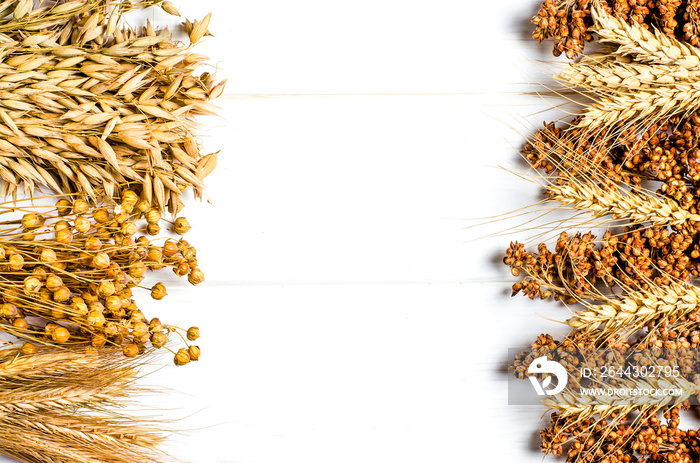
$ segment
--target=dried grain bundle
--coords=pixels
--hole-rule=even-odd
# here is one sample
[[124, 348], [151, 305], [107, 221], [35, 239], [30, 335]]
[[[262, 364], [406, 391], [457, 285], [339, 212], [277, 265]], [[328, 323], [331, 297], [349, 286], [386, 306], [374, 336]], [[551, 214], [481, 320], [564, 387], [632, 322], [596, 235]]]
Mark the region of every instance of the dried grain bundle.
[[[520, 292], [531, 298], [550, 298], [583, 305], [567, 322], [573, 330], [562, 342], [544, 334], [532, 345], [536, 352], [516, 357], [516, 376], [527, 377], [528, 361], [544, 355], [574, 369], [590, 362], [607, 362], [622, 358], [604, 351], [601, 358], [576, 354], [576, 348], [653, 348], [668, 348], [674, 356], [700, 346], [699, 290], [687, 281], [700, 275], [699, 211], [700, 183], [700, 50], [694, 47], [698, 42], [698, 1], [666, 0], [609, 1], [547, 0], [533, 22], [538, 26], [534, 38], [555, 37], [555, 54], [566, 52], [571, 58], [582, 51], [584, 42], [597, 33], [606, 53], [587, 56], [566, 66], [558, 78], [576, 94], [584, 110], [566, 128], [548, 124], [526, 147], [523, 153], [533, 167], [544, 170], [548, 197], [579, 211], [589, 211], [607, 231], [599, 242], [592, 233], [561, 234], [552, 253], [543, 242], [535, 252], [527, 252], [521, 243], [511, 243], [504, 261], [521, 280], [513, 286], [513, 294]], [[627, 389], [650, 388], [656, 389], [681, 388], [684, 395], [634, 398], [609, 395], [595, 397], [576, 395], [572, 388], [543, 400], [553, 412], [553, 427], [542, 431], [542, 449], [547, 453], [567, 453], [567, 462], [688, 462], [700, 460], [697, 432], [678, 429], [680, 403], [700, 391], [697, 373], [700, 364], [694, 353], [691, 358], [675, 359], [685, 376], [681, 378], [650, 378], [643, 383], [633, 378], [617, 378], [597, 385]], [[656, 194], [646, 190], [648, 180], [662, 182]], [[647, 359], [632, 357], [622, 362], [644, 363]], [[597, 384], [576, 380], [571, 387]], [[620, 231], [616, 226], [621, 223], [631, 225]], [[666, 424], [657, 419], [664, 412]]]
[[[700, 393], [700, 387], [682, 378], [650, 378], [640, 379], [617, 379], [610, 384], [598, 384], [604, 388], [631, 390], [668, 390], [679, 391], [680, 395], [646, 395], [632, 399], [623, 395], [585, 395], [569, 390], [541, 399], [547, 408], [553, 411], [554, 428], [542, 430], [542, 448], [545, 453], [560, 454], [565, 443], [572, 443], [567, 453], [569, 462], [608, 462], [611, 455], [635, 457], [634, 461], [662, 461], [675, 461], [671, 455], [682, 454], [688, 456], [687, 447], [681, 445], [677, 447], [672, 444], [679, 444], [681, 433], [665, 433], [667, 427], [658, 422], [658, 415], [663, 414], [670, 421], [675, 419], [677, 427], [680, 417], [680, 409], [687, 408], [687, 400], [694, 394]], [[662, 431], [658, 437], [654, 434], [652, 442], [644, 437], [652, 429]], [[640, 448], [641, 442], [658, 444], [656, 447]], [[689, 448], [699, 448], [696, 443]]]
[[697, 276], [700, 271], [700, 255], [694, 236], [680, 231], [672, 231], [664, 227], [627, 227], [622, 233], [614, 235], [608, 230], [598, 242], [592, 233], [577, 233], [572, 236], [563, 231], [557, 240], [554, 252], [550, 251], [545, 243], [539, 243], [536, 252], [528, 252], [523, 244], [512, 241], [503, 260], [510, 268], [515, 277], [524, 274], [524, 278], [513, 286], [513, 295], [520, 293], [533, 299], [537, 297], [544, 299], [552, 297], [572, 304], [582, 297], [601, 301], [599, 283], [603, 283], [607, 286], [617, 286], [629, 291], [643, 290], [648, 291], [655, 286], [664, 287], [674, 282], [687, 282], [693, 275]]
[[[618, 297], [605, 297], [605, 303], [598, 305], [586, 304], [586, 309], [577, 312], [567, 322], [571, 327], [582, 332], [592, 332], [596, 338], [605, 340], [613, 337], [622, 338], [627, 338], [648, 325], [655, 326], [664, 324], [665, 329], [678, 329], [682, 327], [687, 330], [697, 329], [700, 325], [697, 319], [698, 311], [700, 307], [700, 288], [693, 285], [672, 283], [662, 287], [653, 285], [649, 290], [635, 291], [628, 291]], [[686, 318], [690, 313], [694, 314], [694, 323]]]
[[[700, 119], [696, 112], [667, 118], [647, 127], [631, 126], [614, 141], [608, 136], [605, 128], [590, 131], [577, 127], [579, 119], [574, 119], [571, 124], [558, 127], [550, 123], [537, 133], [524, 148], [522, 154], [532, 166], [567, 182], [575, 181], [587, 186], [593, 182], [607, 188], [629, 190], [651, 195], [643, 186], [642, 179], [662, 182], [656, 193], [659, 200], [669, 199], [675, 208], [685, 210], [691, 215], [697, 215], [700, 186]], [[693, 234], [697, 232], [697, 227], [688, 222], [688, 231]]]
[[[646, 223], [655, 226], [692, 226], [700, 221], [700, 215], [692, 213], [661, 192], [659, 196], [642, 188], [639, 182], [630, 181], [617, 183], [607, 174], [611, 169], [598, 165], [599, 161], [591, 162], [588, 152], [577, 148], [584, 146], [584, 142], [564, 143], [556, 139], [554, 145], [534, 142], [525, 149], [524, 156], [536, 167], [544, 168], [547, 173], [557, 172], [557, 178], [544, 177], [543, 181], [548, 200], [557, 202], [577, 210], [589, 212], [592, 219], [604, 219], [607, 215], [612, 218], [616, 226], [635, 225]], [[611, 159], [602, 146], [597, 155], [600, 160], [604, 156]], [[637, 143], [634, 149], [639, 151], [641, 144]], [[627, 187], [623, 183], [631, 183]]]
[[[22, 348], [28, 353], [35, 349], [33, 343], [73, 346], [88, 345], [99, 347], [107, 345], [121, 347], [126, 356], [136, 356], [150, 346], [158, 348], [165, 346], [168, 334], [179, 329], [162, 323], [158, 318], [147, 319], [134, 301], [132, 289], [141, 284], [147, 271], [169, 268], [180, 277], [187, 276], [189, 282], [196, 285], [205, 279], [197, 264], [196, 249], [183, 239], [176, 241], [170, 239], [162, 243], [141, 236], [137, 238], [140, 220], [145, 217], [148, 231], [153, 231], [160, 219], [160, 211], [151, 208], [132, 191], [125, 190], [121, 203], [113, 207], [91, 208], [86, 201], [79, 199], [71, 203], [64, 199], [40, 212], [41, 208], [20, 202], [0, 206], [0, 215], [7, 219], [0, 221], [0, 330], [31, 341]], [[199, 349], [194, 345], [179, 350], [175, 356], [176, 364], [184, 364], [199, 358]], [[159, 282], [151, 288], [151, 297], [162, 300], [167, 294], [165, 286]], [[186, 219], [181, 218], [174, 224], [176, 231], [187, 232]], [[191, 328], [185, 333], [190, 341], [199, 337], [199, 329]], [[23, 206], [33, 211], [27, 213]]]
[[577, 92], [593, 99], [593, 103], [584, 103], [581, 119], [577, 121], [578, 128], [595, 129], [604, 129], [613, 140], [624, 131], [629, 132], [630, 126], [647, 127], [676, 114], [684, 114], [696, 111], [700, 104], [700, 86], [698, 78], [700, 67], [700, 50], [691, 45], [653, 33], [637, 25], [630, 25], [616, 19], [600, 10], [594, 9], [594, 15], [601, 40], [615, 45], [610, 54], [592, 56], [567, 66], [557, 78]]
[[617, 55], [633, 57], [637, 63], [641, 63], [683, 67], [689, 70], [697, 70], [700, 65], [700, 54], [695, 47], [676, 39], [671, 35], [650, 30], [634, 22], [628, 22], [615, 17], [600, 7], [592, 7], [591, 12], [594, 22], [592, 29], [598, 34], [600, 42], [614, 46], [613, 53]]
[[139, 420], [121, 410], [127, 401], [142, 390], [134, 381], [137, 377], [139, 364], [122, 356], [119, 349], [80, 348], [64, 350], [42, 348], [31, 355], [22, 354], [16, 349], [0, 349], [0, 453], [31, 463], [133, 463], [166, 461], [170, 459], [158, 448], [165, 435], [161, 424]]
[[[532, 38], [541, 42], [548, 38], [554, 38], [554, 55], [558, 56], [564, 52], [571, 60], [583, 51], [585, 43], [594, 40], [593, 32], [598, 32], [600, 40], [626, 35], [625, 26], [636, 27], [649, 32], [655, 41], [663, 43], [677, 39], [686, 41], [694, 45], [698, 45], [698, 0], [690, 0], [544, 0], [536, 16], [530, 20], [535, 26]], [[606, 23], [605, 35], [599, 32], [600, 24], [597, 20], [603, 13], [615, 21]]]
[[[633, 457], [631, 461], [674, 461], [663, 459], [668, 456], [688, 454], [688, 449], [700, 449], [697, 441], [687, 446], [678, 444], [695, 441], [696, 431], [678, 431], [680, 411], [687, 408], [687, 399], [698, 391], [698, 370], [700, 359], [695, 350], [668, 348], [655, 350], [656, 343], [644, 338], [634, 342], [592, 343], [576, 331], [562, 341], [554, 341], [550, 335], [540, 335], [532, 345], [531, 351], [520, 354], [512, 368], [520, 379], [533, 376], [528, 367], [533, 360], [543, 356], [559, 363], [570, 373], [586, 367], [596, 372], [601, 364], [621, 373], [601, 378], [570, 375], [566, 390], [543, 401], [555, 412], [552, 416], [552, 428], [546, 428], [540, 433], [543, 452], [558, 455], [567, 452], [568, 462], [589, 461], [604, 463], [612, 455]], [[616, 392], [608, 393], [612, 390], [673, 389], [673, 395], [631, 396]], [[653, 366], [657, 370], [665, 370], [669, 375], [636, 375], [635, 371], [647, 370]], [[667, 422], [664, 427], [657, 416], [662, 413]], [[653, 441], [647, 440], [647, 432], [654, 430]], [[648, 447], [649, 442], [664, 443], [659, 447]], [[589, 393], [584, 393], [579, 389], [586, 389]]]
[[700, 455], [700, 446], [697, 430], [687, 430], [679, 428], [681, 411], [688, 409], [687, 404], [665, 410], [661, 419], [661, 413], [644, 413], [635, 418], [616, 415], [612, 415], [609, 419], [588, 418], [584, 419], [573, 417], [563, 418], [554, 413], [551, 417], [551, 426], [540, 431], [542, 451], [546, 454], [561, 455], [565, 452], [568, 462], [584, 461], [591, 463], [630, 462], [679, 462], [690, 463], [697, 460]]
[[[190, 187], [201, 197], [205, 178], [216, 166], [217, 154], [202, 155], [195, 133], [195, 115], [215, 114], [215, 107], [208, 102], [223, 93], [225, 82], [217, 82], [210, 73], [198, 71], [208, 58], [191, 52], [191, 46], [174, 41], [167, 29], [157, 30], [150, 23], [137, 30], [123, 25], [123, 16], [132, 10], [157, 5], [172, 14], [178, 14], [170, 2], [111, 0], [48, 2], [47, 6], [34, 8], [32, 0], [0, 2], [0, 40], [0, 176], [4, 181], [0, 193], [15, 194], [20, 187], [32, 192], [37, 185], [45, 185], [62, 194], [78, 193], [94, 201], [104, 197], [119, 197], [123, 189], [131, 188], [157, 208], [175, 213], [183, 206], [179, 196]], [[192, 44], [207, 36], [211, 14], [200, 21], [184, 23]]]

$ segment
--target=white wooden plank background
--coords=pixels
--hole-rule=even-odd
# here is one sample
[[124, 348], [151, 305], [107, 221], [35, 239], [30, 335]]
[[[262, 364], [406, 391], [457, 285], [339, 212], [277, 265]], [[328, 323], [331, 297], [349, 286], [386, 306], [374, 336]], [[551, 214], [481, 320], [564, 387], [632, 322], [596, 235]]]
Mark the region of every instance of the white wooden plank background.
[[[475, 240], [503, 228], [504, 224], [473, 229], [467, 219], [503, 213], [540, 200], [538, 187], [496, 168], [500, 165], [521, 169], [515, 149], [531, 126], [562, 115], [556, 112], [538, 114], [549, 105], [532, 95], [532, 83], [549, 81], [538, 60], [551, 61], [551, 43], [540, 46], [527, 39], [538, 0], [463, 1], [359, 0], [352, 2], [321, 0], [200, 0], [174, 2], [190, 19], [214, 11], [211, 30], [216, 36], [198, 49], [214, 58], [219, 76], [230, 78], [220, 117], [209, 119], [204, 142], [213, 150], [222, 148], [220, 169], [209, 178], [208, 203], [190, 203], [184, 213], [195, 227], [189, 238], [195, 245], [208, 282], [195, 289], [175, 280], [161, 303], [140, 294], [144, 313], [186, 326], [198, 323], [202, 332], [202, 361], [183, 368], [163, 367], [144, 381], [174, 390], [146, 400], [150, 406], [171, 408], [170, 416], [189, 416], [176, 426], [191, 430], [171, 440], [173, 454], [193, 463], [308, 463], [441, 463], [487, 461], [541, 462], [536, 433], [543, 423], [540, 408], [508, 406], [504, 367], [509, 347], [525, 347], [541, 332], [561, 332], [561, 325], [545, 318], [566, 319], [567, 311], [553, 304], [508, 297], [513, 279], [498, 258], [511, 239], [526, 238], [527, 234]], [[148, 13], [160, 23], [169, 17]]]

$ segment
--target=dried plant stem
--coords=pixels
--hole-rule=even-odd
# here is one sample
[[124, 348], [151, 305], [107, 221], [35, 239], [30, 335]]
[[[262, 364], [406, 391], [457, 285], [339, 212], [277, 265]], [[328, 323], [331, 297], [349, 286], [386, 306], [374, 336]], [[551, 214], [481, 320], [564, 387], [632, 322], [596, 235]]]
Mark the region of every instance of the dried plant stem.
[[[144, 216], [149, 231], [160, 219], [160, 212], [141, 202], [143, 207], [137, 207], [138, 195], [127, 189], [120, 204], [110, 207], [90, 207], [85, 200], [60, 200], [55, 206], [22, 215], [21, 201], [14, 206], [0, 205], [0, 215], [14, 211], [18, 219], [6, 215], [0, 222], [0, 330], [31, 342], [24, 346], [30, 353], [34, 348], [32, 342], [65, 346], [91, 345], [97, 347], [108, 345], [120, 347], [128, 357], [147, 351], [147, 346], [164, 347], [170, 333], [182, 330], [162, 322], [157, 318], [147, 319], [135, 303], [132, 289], [141, 284], [147, 271], [168, 268], [181, 277], [187, 276], [189, 283], [200, 284], [205, 276], [198, 268], [196, 249], [184, 240], [168, 240], [161, 246], [144, 236], [135, 237], [139, 229], [137, 221]], [[181, 365], [198, 358], [200, 352], [196, 346], [190, 346], [175, 356], [176, 363]], [[151, 297], [162, 300], [167, 294], [166, 288], [161, 282], [151, 287]], [[174, 225], [182, 234], [188, 230], [186, 219], [179, 218]], [[189, 341], [199, 338], [198, 330], [194, 327], [187, 334]], [[0, 379], [6, 374], [0, 369]]]

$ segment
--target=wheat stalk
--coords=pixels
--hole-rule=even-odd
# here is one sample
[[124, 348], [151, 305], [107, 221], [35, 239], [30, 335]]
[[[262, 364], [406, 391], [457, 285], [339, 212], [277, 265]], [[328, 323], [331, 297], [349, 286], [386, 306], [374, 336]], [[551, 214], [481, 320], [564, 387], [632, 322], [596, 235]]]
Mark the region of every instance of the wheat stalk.
[[[587, 396], [576, 394], [571, 390], [567, 389], [558, 394], [541, 399], [542, 403], [549, 409], [555, 411], [561, 418], [574, 417], [581, 420], [597, 416], [601, 419], [614, 415], [624, 416], [634, 411], [641, 412], [647, 412], [651, 410], [659, 410], [670, 405], [688, 400], [691, 396], [700, 392], [700, 387], [681, 377], [669, 379], [648, 377], [641, 380], [616, 378], [615, 389], [682, 389], [684, 393], [680, 396], [662, 395], [649, 395], [631, 400], [630, 397], [613, 395]], [[613, 386], [602, 385], [602, 389]]]
[[594, 23], [592, 30], [598, 34], [600, 42], [614, 45], [616, 48], [613, 53], [622, 56], [630, 56], [640, 63], [674, 66], [679, 66], [689, 70], [700, 70], [700, 50], [692, 46], [679, 41], [658, 31], [650, 31], [636, 23], [629, 24], [610, 15], [598, 5], [592, 7], [591, 12]]
[[586, 87], [604, 92], [612, 90], [636, 89], [647, 88], [647, 86], [662, 86], [685, 82], [696, 82], [700, 77], [700, 70], [689, 70], [683, 67], [675, 65], [664, 66], [626, 62], [613, 55], [597, 54], [583, 56], [578, 62], [568, 64], [556, 78], [568, 85], [576, 87]]
[[547, 184], [546, 188], [549, 199], [580, 210], [590, 211], [593, 216], [598, 218], [610, 215], [616, 220], [628, 220], [630, 224], [650, 223], [656, 226], [673, 225], [679, 225], [691, 220], [700, 222], [700, 215], [691, 213], [683, 209], [673, 200], [666, 198], [660, 198], [638, 190], [625, 191], [615, 186], [604, 188], [591, 182], [581, 181], [564, 182]]
[[651, 87], [647, 89], [631, 90], [626, 89], [600, 99], [591, 105], [586, 107], [582, 113], [584, 117], [575, 126], [579, 128], [596, 129], [603, 128], [607, 126], [617, 126], [626, 122], [643, 120], [648, 123], [650, 119], [656, 120], [676, 114], [694, 111], [700, 107], [700, 82], [680, 82], [668, 85]]
[[700, 303], [700, 288], [692, 285], [683, 285], [676, 283], [671, 283], [663, 288], [652, 285], [651, 289], [642, 291], [627, 291], [623, 297], [619, 299], [608, 298], [604, 304], [596, 305], [588, 305], [586, 309], [578, 312], [571, 318], [567, 322], [572, 328], [586, 332], [593, 332], [602, 327], [601, 337], [606, 339], [618, 335], [632, 334], [647, 324], [660, 317], [667, 319], [673, 317], [681, 317], [697, 309]]
[[626, 123], [641, 121], [646, 123], [676, 114], [693, 111], [700, 107], [700, 50], [690, 45], [682, 43], [659, 32], [651, 32], [636, 24], [628, 24], [609, 15], [595, 6], [592, 11], [595, 22], [595, 28], [604, 43], [613, 43], [618, 46], [608, 55], [596, 54], [566, 66], [557, 78], [566, 84], [577, 89], [582, 94], [593, 98], [594, 102], [584, 108], [581, 119], [574, 127], [589, 129], [612, 129]]
[[118, 349], [75, 349], [63, 351], [43, 349], [33, 355], [23, 356], [14, 349], [5, 349], [0, 352], [0, 369], [6, 373], [0, 380], [0, 452], [27, 462], [67, 462], [89, 463], [97, 462], [134, 463], [163, 461], [166, 457], [156, 448], [163, 440], [163, 432], [154, 430], [155, 423], [136, 422], [131, 418], [115, 411], [122, 401], [140, 391], [133, 381], [137, 376], [138, 363], [124, 359]]

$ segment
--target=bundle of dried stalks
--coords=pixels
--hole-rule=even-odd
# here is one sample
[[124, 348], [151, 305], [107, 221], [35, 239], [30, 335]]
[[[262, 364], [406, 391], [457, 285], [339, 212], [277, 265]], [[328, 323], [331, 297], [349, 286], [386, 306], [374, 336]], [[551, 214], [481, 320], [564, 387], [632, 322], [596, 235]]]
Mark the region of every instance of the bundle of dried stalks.
[[593, 99], [592, 103], [585, 105], [576, 127], [591, 130], [606, 129], [613, 138], [618, 136], [632, 125], [647, 126], [674, 115], [692, 112], [700, 108], [700, 49], [657, 32], [652, 32], [635, 23], [628, 24], [612, 16], [599, 7], [592, 7], [594, 22], [592, 29], [599, 34], [600, 40], [610, 46], [609, 54], [599, 54], [583, 58], [581, 62], [569, 64], [558, 78], [573, 90]]
[[[107, 345], [120, 347], [126, 356], [136, 356], [150, 346], [160, 348], [166, 344], [167, 334], [180, 329], [163, 323], [157, 318], [148, 320], [138, 308], [133, 298], [132, 289], [140, 284], [148, 270], [172, 269], [178, 276], [186, 276], [192, 285], [200, 283], [205, 279], [197, 264], [196, 249], [183, 239], [176, 241], [170, 239], [160, 244], [143, 236], [134, 239], [139, 229], [138, 220], [144, 216], [150, 228], [160, 219], [160, 213], [142, 201], [138, 203], [136, 192], [125, 190], [121, 203], [112, 208], [105, 207], [95, 208], [80, 198], [72, 203], [62, 200], [39, 213], [39, 207], [23, 202], [0, 205], [0, 216], [6, 217], [0, 224], [0, 330], [31, 341], [22, 348], [27, 354], [36, 349], [34, 343], [68, 346], [92, 345], [98, 347]], [[195, 345], [179, 350], [175, 358], [176, 364], [184, 364], [199, 357], [199, 350]], [[163, 283], [157, 283], [151, 289], [152, 298], [163, 299], [167, 293]], [[199, 336], [198, 329], [192, 328], [186, 332], [189, 339], [194, 340]], [[182, 233], [189, 227], [182, 227], [184, 219], [176, 221], [176, 230]]]
[[[649, 398], [580, 395], [573, 389], [543, 399], [554, 416], [552, 428], [542, 430], [542, 449], [547, 453], [568, 453], [567, 461], [609, 463], [614, 461], [679, 462], [699, 461], [698, 432], [678, 429], [681, 403], [700, 391], [697, 355], [688, 349], [700, 349], [700, 290], [691, 280], [700, 276], [700, 49], [696, 48], [700, 2], [668, 0], [654, 2], [660, 30], [631, 19], [650, 2], [561, 1], [546, 1], [537, 22], [541, 39], [560, 30], [575, 31], [576, 35], [556, 37], [562, 51], [581, 52], [584, 39], [599, 38], [603, 51], [568, 64], [557, 77], [566, 87], [560, 91], [580, 104], [581, 112], [561, 128], [548, 123], [522, 151], [532, 166], [544, 172], [538, 175], [547, 196], [539, 205], [553, 201], [575, 210], [577, 220], [585, 210], [594, 225], [607, 230], [599, 242], [592, 233], [560, 234], [553, 253], [541, 242], [536, 252], [527, 252], [521, 243], [511, 243], [504, 260], [515, 276], [524, 276], [513, 288], [513, 295], [520, 292], [531, 298], [554, 298], [577, 306], [566, 324], [574, 330], [558, 343], [550, 335], [541, 335], [533, 345], [537, 358], [544, 356], [576, 369], [588, 360], [580, 349], [594, 349], [598, 366], [610, 361], [606, 348], [635, 347], [654, 353], [665, 347], [673, 352], [660, 356], [659, 364], [680, 366], [684, 377], [655, 377], [643, 382], [626, 372], [615, 378], [607, 377], [592, 386], [629, 390], [681, 388], [681, 397], [657, 396]], [[683, 15], [687, 42], [680, 41], [675, 20]], [[523, 377], [528, 369], [523, 356], [516, 358], [516, 376]], [[634, 356], [623, 361], [627, 367], [640, 359]], [[662, 424], [657, 416], [663, 412], [669, 424]], [[563, 14], [554, 14], [556, 9], [568, 10]], [[567, 23], [568, 14], [577, 21]]]
[[160, 423], [141, 421], [120, 410], [133, 396], [142, 390], [134, 382], [138, 375], [138, 362], [124, 358], [118, 349], [77, 348], [68, 350], [42, 349], [32, 355], [25, 355], [12, 348], [0, 349], [0, 453], [31, 463], [139, 463], [164, 461], [169, 459], [157, 448], [166, 435]]
[[[216, 113], [209, 101], [223, 94], [225, 82], [216, 82], [210, 73], [196, 73], [207, 57], [190, 52], [191, 46], [174, 41], [168, 30], [157, 30], [149, 23], [138, 31], [123, 25], [122, 17], [133, 10], [159, 5], [168, 13], [179, 15], [171, 3], [158, 0], [127, 1], [123, 0], [49, 1], [35, 9], [32, 0], [6, 0], [0, 4], [0, 176], [4, 181], [0, 187], [0, 193], [15, 194], [21, 187], [31, 192], [38, 185], [45, 185], [60, 193], [78, 193], [93, 200], [119, 196], [123, 189], [130, 188], [161, 210], [179, 211], [182, 206], [180, 197], [185, 188], [193, 188], [196, 195], [201, 196], [205, 178], [216, 166], [217, 154], [202, 155], [194, 133], [196, 115]], [[207, 35], [211, 14], [202, 20], [183, 23], [192, 45]]]

